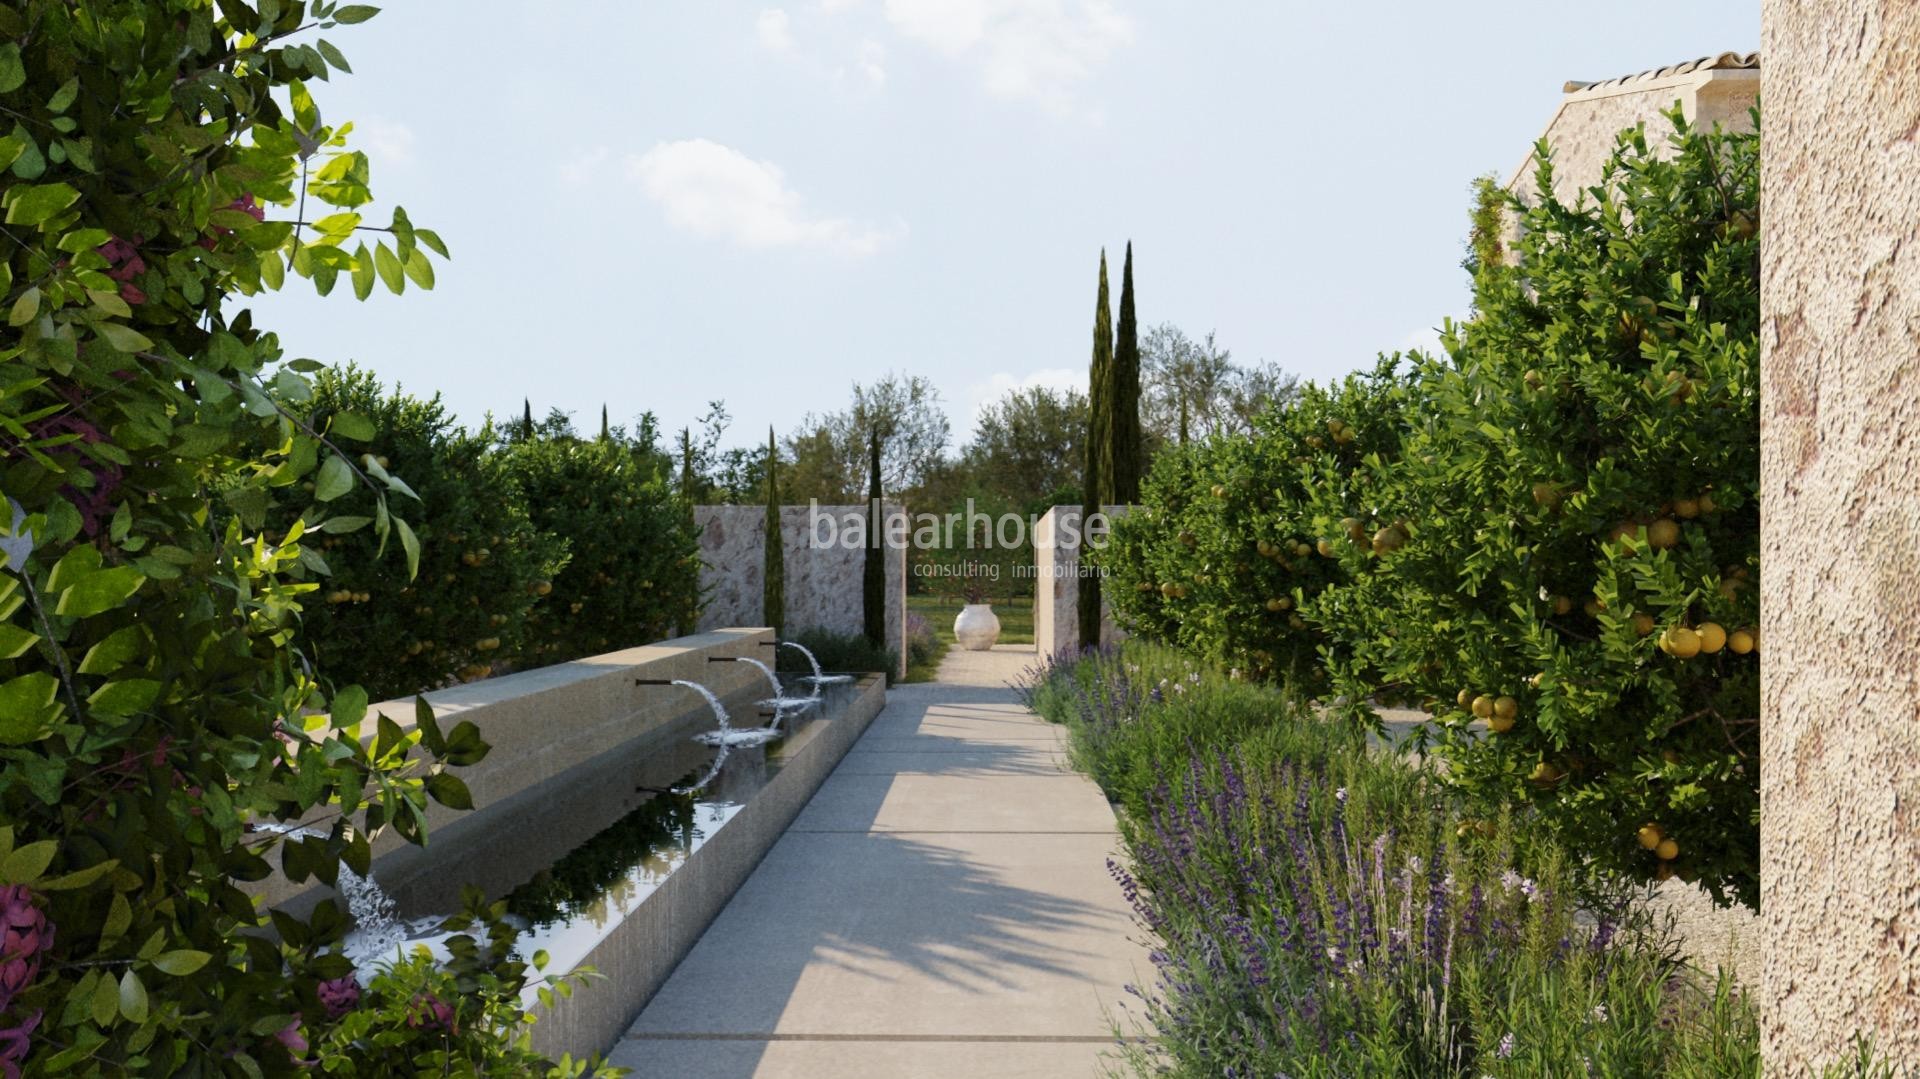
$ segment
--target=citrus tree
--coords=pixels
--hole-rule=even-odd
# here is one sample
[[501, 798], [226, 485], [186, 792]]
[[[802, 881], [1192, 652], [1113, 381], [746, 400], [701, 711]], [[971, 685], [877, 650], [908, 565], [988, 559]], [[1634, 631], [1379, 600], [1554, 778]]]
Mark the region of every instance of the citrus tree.
[[[376, 498], [366, 489], [353, 489], [332, 503], [333, 513], [307, 544], [310, 559], [326, 562], [326, 571], [313, 573], [321, 588], [301, 613], [300, 643], [322, 675], [341, 683], [358, 683], [377, 699], [399, 697], [486, 675], [496, 663], [522, 651], [529, 612], [553, 590], [553, 579], [565, 561], [566, 541], [535, 530], [504, 462], [485, 439], [458, 428], [439, 401], [384, 390], [371, 372], [350, 367], [319, 372], [304, 415], [318, 427], [344, 412], [371, 421], [371, 438], [336, 437], [340, 446], [408, 479], [418, 499], [420, 554], [415, 575], [399, 560], [380, 557], [381, 538], [366, 526], [377, 512]], [[299, 511], [289, 504], [280, 510], [282, 518]]]
[[[369, 160], [348, 145], [349, 126], [326, 124], [307, 86], [348, 67], [327, 33], [372, 16], [372, 7], [271, 0], [22, 0], [0, 5], [0, 307], [10, 328], [0, 339], [0, 830], [0, 1074], [290, 1075], [308, 1064], [309, 1038], [346, 1009], [342, 911], [324, 902], [305, 920], [276, 910], [270, 923], [243, 886], [279, 869], [295, 882], [368, 869], [371, 838], [386, 828], [420, 841], [428, 797], [464, 806], [467, 791], [445, 766], [475, 762], [486, 750], [470, 724], [443, 733], [424, 710], [413, 729], [367, 721], [366, 692], [350, 686], [325, 693], [292, 650], [297, 614], [322, 587], [310, 530], [351, 531], [333, 506], [356, 489], [363, 523], [409, 571], [419, 555], [414, 500], [399, 477], [341, 446], [374, 434], [369, 418], [340, 412], [316, 424], [293, 408], [311, 400], [310, 363], [283, 364], [275, 337], [255, 325], [244, 297], [300, 277], [325, 294], [344, 276], [357, 292], [431, 285], [439, 239], [397, 210], [366, 243]], [[268, 525], [280, 505], [298, 507], [284, 529]], [[292, 836], [276, 823], [300, 819], [312, 830]], [[329, 1068], [356, 1069], [350, 1046]]]
[[1285, 677], [1306, 691], [1326, 685], [1322, 652], [1333, 645], [1326, 632], [1306, 618], [1306, 608], [1321, 592], [1345, 579], [1339, 555], [1398, 543], [1402, 533], [1370, 504], [1372, 472], [1365, 465], [1398, 448], [1405, 395], [1395, 356], [1329, 387], [1307, 386], [1295, 399], [1258, 417], [1249, 435], [1225, 435], [1161, 452], [1145, 485], [1141, 508], [1117, 519], [1109, 546], [1092, 557], [1109, 576], [1108, 601], [1129, 630], [1173, 643], [1253, 678]]
[[664, 460], [647, 449], [617, 440], [585, 440], [563, 437], [514, 441], [501, 448], [506, 475], [525, 501], [534, 528], [565, 540], [570, 558], [553, 577], [551, 592], [529, 613], [523, 648], [524, 666], [551, 663], [633, 646], [671, 636], [677, 625], [696, 623], [700, 604], [698, 543], [689, 512], [666, 480]]
[[1554, 199], [1545, 146], [1533, 208], [1488, 190], [1489, 204], [1517, 216], [1521, 233], [1510, 255], [1485, 224], [1475, 240], [1473, 316], [1446, 334], [1447, 357], [1419, 363], [1403, 444], [1370, 470], [1379, 512], [1405, 529], [1392, 551], [1343, 551], [1349, 583], [1308, 604], [1307, 618], [1342, 644], [1327, 653], [1336, 684], [1354, 699], [1387, 691], [1428, 703], [1438, 720], [1431, 730], [1454, 781], [1493, 800], [1532, 804], [1542, 820], [1597, 863], [1643, 879], [1696, 878], [1722, 900], [1757, 901], [1758, 577], [1758, 136], [1691, 130], [1677, 112], [1664, 147], [1638, 128], [1623, 133], [1599, 183], [1573, 205]]

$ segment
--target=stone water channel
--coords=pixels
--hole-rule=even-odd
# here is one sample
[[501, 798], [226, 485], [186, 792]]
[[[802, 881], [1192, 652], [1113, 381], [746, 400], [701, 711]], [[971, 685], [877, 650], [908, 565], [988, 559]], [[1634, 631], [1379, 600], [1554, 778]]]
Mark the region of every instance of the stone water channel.
[[[474, 790], [477, 810], [435, 824], [427, 849], [377, 845], [371, 882], [343, 875], [341, 890], [359, 921], [346, 949], [365, 970], [401, 947], [440, 946], [439, 922], [458, 907], [462, 889], [471, 885], [508, 902], [509, 916], [521, 926], [520, 955], [548, 952], [550, 974], [591, 967], [601, 975], [533, 1027], [536, 1045], [546, 1052], [583, 1054], [610, 1048], [882, 706], [885, 680], [873, 675], [808, 678], [779, 695], [770, 691], [771, 635], [764, 631], [724, 631], [512, 676], [429, 695], [444, 725], [471, 718], [496, 748], [482, 764], [461, 772]], [[295, 910], [310, 907], [325, 891], [267, 887], [268, 899]], [[406, 707], [380, 706], [397, 719], [412, 712]]]

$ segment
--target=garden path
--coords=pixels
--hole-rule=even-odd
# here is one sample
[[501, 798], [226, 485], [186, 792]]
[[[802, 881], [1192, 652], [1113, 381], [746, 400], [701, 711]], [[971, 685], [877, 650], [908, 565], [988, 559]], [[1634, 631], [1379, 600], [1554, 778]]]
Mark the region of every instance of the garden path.
[[1064, 732], [1025, 709], [1011, 686], [1036, 659], [1030, 646], [1004, 646], [989, 652], [950, 651], [934, 683], [895, 686], [880, 714], [647, 1007], [612, 1056], [640, 1079], [1055, 1079], [1099, 1075], [1117, 1024], [1132, 1028], [1124, 985], [1151, 979], [1151, 966], [1105, 861], [1120, 848], [1113, 812], [1097, 787], [1065, 762]]

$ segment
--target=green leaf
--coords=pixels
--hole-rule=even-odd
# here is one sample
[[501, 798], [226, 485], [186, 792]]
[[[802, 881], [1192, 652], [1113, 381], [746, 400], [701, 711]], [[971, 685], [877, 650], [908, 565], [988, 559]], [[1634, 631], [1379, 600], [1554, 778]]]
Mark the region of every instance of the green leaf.
[[375, 250], [375, 262], [377, 271], [382, 281], [393, 294], [403, 294], [405, 289], [405, 275], [404, 270], [395, 254], [383, 243], [377, 243]]
[[57, 113], [64, 112], [73, 102], [77, 97], [80, 86], [80, 79], [75, 76], [68, 79], [55, 93], [48, 101], [47, 108], [50, 112]]
[[184, 949], [166, 952], [154, 959], [154, 965], [164, 973], [175, 976], [187, 976], [204, 967], [211, 958], [211, 954], [201, 951]]
[[149, 350], [153, 347], [151, 340], [140, 333], [122, 324], [110, 322], [100, 322], [96, 327], [101, 336], [116, 350], [123, 353], [132, 353]]
[[368, 695], [365, 689], [357, 685], [351, 685], [335, 693], [330, 714], [333, 727], [342, 729], [359, 724], [364, 718], [368, 709]]
[[19, 48], [16, 43], [10, 41], [0, 47], [0, 93], [9, 93], [17, 89], [25, 83], [26, 75]]
[[457, 810], [472, 810], [473, 802], [469, 789], [463, 781], [450, 773], [441, 772], [426, 779], [426, 788], [428, 793], [435, 801]]
[[9, 194], [5, 223], [30, 226], [41, 225], [67, 209], [79, 198], [79, 191], [64, 183], [19, 186]]
[[[89, 1004], [89, 1013], [95, 1024], [104, 1027], [111, 1025], [115, 1020], [119, 1006], [119, 996], [117, 984], [111, 977], [102, 974], [94, 989]], [[116, 906], [124, 906], [126, 901], [123, 896], [115, 895]]]
[[364, 301], [370, 296], [375, 278], [374, 260], [363, 242], [357, 248], [354, 254], [354, 262], [351, 273], [353, 287], [356, 298]]
[[417, 578], [420, 553], [419, 541], [410, 526], [402, 518], [394, 517], [393, 521], [396, 526], [407, 562], [409, 580]]
[[32, 321], [37, 314], [42, 293], [38, 287], [32, 287], [23, 292], [16, 300], [10, 310], [9, 325], [16, 327], [23, 326]]
[[14, 659], [24, 654], [40, 640], [37, 634], [9, 623], [2, 623], [0, 627], [0, 659]]
[[0, 885], [30, 884], [37, 881], [51, 863], [60, 848], [56, 840], [45, 840], [17, 848], [0, 863]]
[[37, 889], [44, 892], [74, 890], [86, 887], [97, 881], [119, 865], [118, 859], [110, 859], [88, 867], [56, 877], [44, 879], [36, 885]]
[[130, 1022], [137, 1024], [144, 1023], [147, 1017], [149, 1004], [147, 991], [136, 973], [129, 968], [121, 977], [118, 990], [118, 1006], [120, 1014]]
[[138, 591], [147, 578], [136, 567], [121, 566], [96, 572], [83, 577], [61, 593], [55, 608], [55, 613], [67, 617], [84, 618], [99, 614], [120, 605]]
[[421, 733], [422, 744], [437, 757], [446, 752], [446, 739], [437, 722], [430, 704], [423, 695], [415, 695], [415, 726]]
[[12, 165], [15, 160], [19, 158], [29, 145], [29, 140], [22, 134], [16, 133], [0, 138], [0, 168], [6, 168]]
[[17, 745], [35, 741], [44, 736], [50, 718], [48, 714], [59, 688], [59, 683], [52, 675], [42, 671], [34, 671], [0, 684], [0, 745]]
[[335, 68], [346, 73], [351, 73], [352, 69], [343, 54], [333, 45], [325, 39], [321, 39], [316, 42], [317, 49], [326, 62]]
[[338, 437], [363, 442], [371, 442], [377, 435], [377, 429], [372, 420], [360, 414], [351, 412], [342, 412], [334, 415], [329, 432]]
[[366, 5], [355, 4], [343, 6], [335, 10], [332, 17], [336, 21], [343, 24], [355, 24], [364, 22], [372, 18], [381, 10], [377, 7]]
[[259, 261], [262, 283], [270, 290], [278, 291], [283, 287], [286, 267], [285, 260], [278, 249], [260, 253]]
[[117, 630], [91, 647], [77, 668], [78, 673], [88, 675], [108, 675], [134, 660], [145, 648], [147, 641], [145, 629], [138, 625], [130, 625]]
[[435, 282], [434, 271], [426, 254], [417, 248], [409, 254], [404, 264], [405, 274], [423, 289], [433, 289]]
[[331, 518], [317, 525], [315, 531], [332, 534], [341, 534], [350, 533], [366, 526], [372, 519], [365, 516], [342, 516]]
[[349, 492], [354, 487], [354, 478], [350, 467], [342, 457], [336, 454], [328, 457], [315, 480], [315, 498], [319, 501], [325, 502], [334, 500]]
[[149, 706], [161, 690], [161, 683], [152, 679], [128, 679], [106, 683], [87, 698], [91, 710], [101, 715], [120, 716], [134, 713]]
[[103, 949], [109, 947], [123, 936], [131, 924], [132, 918], [131, 907], [123, 892], [116, 892], [110, 906], [100, 934], [100, 945]]

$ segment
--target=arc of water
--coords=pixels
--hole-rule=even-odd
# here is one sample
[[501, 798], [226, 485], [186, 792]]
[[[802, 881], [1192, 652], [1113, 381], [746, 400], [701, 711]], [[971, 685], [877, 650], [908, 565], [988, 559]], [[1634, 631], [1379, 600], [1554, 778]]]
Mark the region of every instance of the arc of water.
[[694, 690], [707, 702], [717, 722], [720, 736], [715, 757], [708, 770], [699, 780], [691, 784], [673, 789], [675, 793], [690, 793], [706, 787], [718, 773], [725, 761], [729, 751], [727, 737], [731, 730], [727, 711], [716, 695], [704, 685], [687, 680], [675, 679], [671, 684]]
[[754, 657], [748, 656], [735, 657], [737, 661], [751, 664], [763, 673], [771, 686], [773, 695], [770, 703], [775, 713], [764, 729], [771, 730], [778, 728], [789, 709], [802, 710], [818, 700], [819, 694], [817, 688], [811, 698], [789, 698], [785, 696], [784, 689], [778, 677], [769, 665]]
[[832, 677], [825, 675], [816, 656], [809, 648], [797, 641], [780, 641], [778, 646], [796, 649], [806, 658], [813, 672], [809, 680], [814, 689], [816, 699], [820, 694], [820, 687], [827, 684], [835, 684], [851, 681], [851, 677], [838, 675]]

